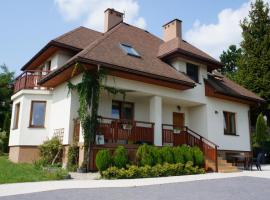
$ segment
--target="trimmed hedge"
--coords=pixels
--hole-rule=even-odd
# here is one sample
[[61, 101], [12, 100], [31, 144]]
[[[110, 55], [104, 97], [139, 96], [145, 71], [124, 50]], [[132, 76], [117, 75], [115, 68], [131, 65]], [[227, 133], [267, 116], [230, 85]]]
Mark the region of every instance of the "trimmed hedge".
[[110, 154], [109, 150], [102, 150], [98, 151], [98, 152], [96, 156], [96, 166], [100, 172], [101, 172], [107, 169], [111, 166], [112, 162], [112, 158]]
[[199, 147], [194, 147], [192, 148], [193, 154], [194, 164], [198, 166], [203, 166], [204, 162], [204, 157], [203, 153], [200, 149]]
[[115, 151], [113, 157], [113, 162], [114, 166], [116, 166], [118, 168], [126, 168], [126, 164], [127, 165], [129, 161], [128, 160], [128, 151], [122, 146], [118, 146]]
[[159, 164], [152, 167], [147, 165], [145, 166], [140, 167], [133, 165], [130, 166], [126, 169], [114, 167], [111, 167], [106, 170], [102, 172], [102, 177], [108, 179], [123, 179], [142, 178], [157, 177], [174, 176], [183, 175], [196, 174], [200, 174], [205, 173], [204, 169], [198, 167], [198, 166], [194, 167], [192, 162], [187, 162], [185, 165], [180, 163], [174, 164], [164, 163], [166, 164], [161, 165]]

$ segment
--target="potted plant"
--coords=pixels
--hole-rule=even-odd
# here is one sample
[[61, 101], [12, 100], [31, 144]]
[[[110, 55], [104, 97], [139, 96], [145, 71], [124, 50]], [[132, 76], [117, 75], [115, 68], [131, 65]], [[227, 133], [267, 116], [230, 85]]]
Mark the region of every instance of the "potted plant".
[[174, 127], [173, 132], [173, 133], [177, 134], [180, 134], [181, 130], [179, 127]]
[[83, 162], [81, 166], [78, 168], [77, 167], [77, 172], [80, 173], [86, 173], [87, 171], [87, 166], [85, 162]]

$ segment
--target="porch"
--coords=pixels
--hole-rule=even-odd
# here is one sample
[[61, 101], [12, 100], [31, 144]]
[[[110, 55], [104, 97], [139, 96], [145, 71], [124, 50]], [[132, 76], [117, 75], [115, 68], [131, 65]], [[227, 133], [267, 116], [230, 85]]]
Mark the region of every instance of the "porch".
[[[137, 149], [140, 144], [147, 144], [154, 145], [154, 128], [155, 124], [151, 122], [138, 121], [132, 120], [120, 119], [116, 119], [107, 117], [103, 117], [99, 116], [99, 124], [96, 139], [96, 144], [92, 148], [90, 164], [92, 170], [96, 170], [95, 161], [96, 154], [99, 150], [104, 149], [108, 149], [113, 152], [118, 145], [122, 145], [126, 147], [128, 151], [130, 159], [135, 160], [135, 154]], [[214, 171], [218, 171], [217, 145], [195, 132], [190, 129], [186, 126], [180, 126], [168, 124], [162, 124], [162, 146], [177, 146], [185, 144], [191, 146], [198, 146], [202, 151], [206, 159], [215, 164]], [[209, 166], [205, 166], [206, 169]]]

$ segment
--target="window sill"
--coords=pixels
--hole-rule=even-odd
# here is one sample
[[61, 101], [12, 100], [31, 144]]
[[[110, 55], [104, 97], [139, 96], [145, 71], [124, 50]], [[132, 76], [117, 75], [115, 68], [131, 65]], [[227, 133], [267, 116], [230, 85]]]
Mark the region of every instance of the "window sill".
[[225, 136], [238, 136], [240, 135], [236, 134], [224, 133]]
[[45, 129], [45, 127], [43, 126], [28, 126], [28, 128], [34, 128]]

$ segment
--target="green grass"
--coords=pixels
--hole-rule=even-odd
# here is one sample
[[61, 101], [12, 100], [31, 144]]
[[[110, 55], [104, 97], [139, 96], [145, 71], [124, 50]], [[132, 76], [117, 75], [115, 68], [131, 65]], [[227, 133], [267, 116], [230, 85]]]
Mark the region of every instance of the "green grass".
[[0, 184], [9, 183], [26, 182], [41, 181], [54, 180], [58, 180], [62, 179], [67, 175], [67, 171], [62, 169], [47, 170], [37, 167], [36, 168], [34, 164], [16, 164], [9, 161], [7, 156], [0, 156]]

